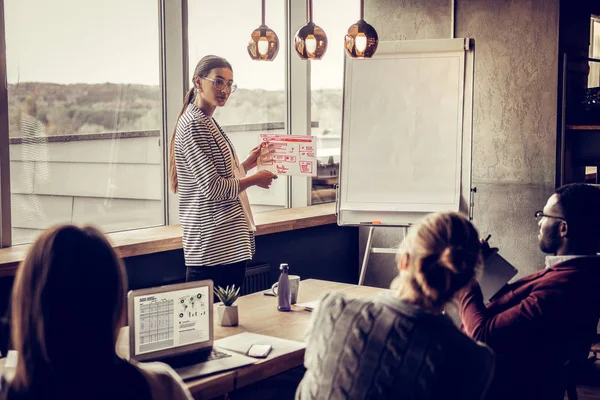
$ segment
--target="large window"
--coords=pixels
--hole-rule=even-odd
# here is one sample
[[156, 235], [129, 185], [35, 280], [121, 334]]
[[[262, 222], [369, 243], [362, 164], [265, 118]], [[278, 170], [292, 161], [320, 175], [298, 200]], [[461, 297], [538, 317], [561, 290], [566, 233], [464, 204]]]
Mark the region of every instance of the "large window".
[[9, 122], [13, 244], [29, 242], [43, 229], [57, 223], [92, 223], [107, 232], [164, 224], [161, 142], [162, 107], [160, 87], [158, 5], [157, 1], [135, 0], [104, 0], [100, 2], [73, 0], [40, 1], [36, 0], [4, 1], [5, 7], [9, 113]]
[[311, 62], [311, 119], [313, 123], [312, 134], [318, 138], [318, 176], [312, 179], [312, 204], [335, 201], [335, 192], [334, 185], [338, 183], [342, 121], [342, 102], [345, 52], [343, 47], [344, 37], [349, 27], [359, 19], [359, 0], [329, 0], [314, 2], [314, 22], [326, 31], [328, 39], [328, 49], [322, 60]]
[[[232, 140], [241, 160], [257, 144], [261, 133], [313, 134], [318, 137], [319, 175], [311, 181], [303, 177], [276, 180], [269, 190], [253, 187], [248, 190], [254, 212], [333, 201], [339, 163], [342, 111], [343, 65], [343, 37], [349, 25], [358, 20], [359, 0], [315, 0], [314, 21], [326, 30], [330, 47], [322, 61], [300, 61], [292, 48], [290, 60], [286, 61], [292, 37], [286, 37], [286, 31], [294, 33], [306, 20], [306, 3], [301, 0], [266, 0], [266, 24], [280, 36], [279, 55], [272, 62], [252, 61], [246, 51], [251, 32], [261, 24], [261, 0], [233, 0], [224, 4], [199, 0], [172, 0], [152, 1], [140, 0], [91, 2], [75, 0], [40, 1], [36, 0], [4, 0], [4, 8], [8, 94], [12, 245], [30, 242], [44, 229], [56, 223], [95, 224], [106, 233], [160, 225], [166, 222], [165, 208], [170, 210], [171, 223], [176, 223], [176, 196], [167, 196], [164, 142], [168, 142], [183, 93], [182, 80], [188, 84], [197, 62], [206, 54], [221, 55], [231, 62], [238, 89], [230, 98], [228, 104], [215, 112], [215, 117]], [[182, 34], [183, 26], [187, 26], [187, 48], [182, 49], [178, 36]], [[182, 59], [189, 59], [188, 76], [183, 77]]]
[[[260, 143], [259, 136], [262, 133], [285, 134], [286, 95], [285, 90], [285, 9], [283, 0], [266, 0], [266, 24], [277, 33], [280, 43], [279, 55], [272, 62], [252, 61], [247, 52], [247, 47], [251, 32], [261, 24], [261, 2], [250, 0], [230, 0], [224, 8], [224, 3], [201, 0], [188, 0], [189, 83], [198, 60], [211, 53], [225, 58], [232, 64], [234, 79], [238, 86], [237, 91], [232, 94], [225, 106], [216, 110], [214, 116], [234, 144], [238, 156], [242, 161], [252, 148]], [[249, 188], [248, 193], [253, 210], [257, 212], [287, 207], [287, 179], [277, 179], [268, 190], [255, 187]]]
[[[589, 58], [600, 59], [600, 16], [592, 16], [591, 20], [590, 33], [590, 39]], [[589, 62], [589, 69], [590, 67], [588, 78], [588, 88], [599, 87], [600, 85], [600, 62]]]

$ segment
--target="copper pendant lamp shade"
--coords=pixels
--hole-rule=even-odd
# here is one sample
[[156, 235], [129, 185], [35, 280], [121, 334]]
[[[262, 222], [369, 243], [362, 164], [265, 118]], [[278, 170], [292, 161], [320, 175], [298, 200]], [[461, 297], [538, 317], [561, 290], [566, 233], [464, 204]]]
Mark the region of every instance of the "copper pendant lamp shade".
[[253, 60], [257, 60], [272, 61], [277, 56], [279, 49], [279, 42], [278, 37], [274, 31], [265, 25], [265, 0], [262, 0], [262, 22], [260, 26], [252, 32], [250, 41], [247, 47], [248, 53]]
[[378, 35], [375, 29], [371, 25], [364, 21], [364, 0], [360, 0], [360, 20], [349, 27], [348, 32], [345, 37], [345, 41], [344, 45], [346, 53], [353, 58], [369, 58], [373, 56], [376, 51], [378, 44]]
[[320, 60], [327, 50], [327, 37], [323, 29], [316, 25], [312, 21], [312, 0], [308, 0], [308, 23], [300, 28], [297, 32], [294, 39], [296, 52], [301, 59]]

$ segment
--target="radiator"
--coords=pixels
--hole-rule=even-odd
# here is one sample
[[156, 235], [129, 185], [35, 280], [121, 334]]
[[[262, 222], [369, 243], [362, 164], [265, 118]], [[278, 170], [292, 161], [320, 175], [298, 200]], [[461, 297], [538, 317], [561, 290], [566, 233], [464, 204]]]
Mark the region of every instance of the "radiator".
[[248, 266], [246, 269], [245, 280], [242, 286], [240, 293], [242, 295], [253, 293], [265, 290], [271, 287], [270, 278], [270, 264], [258, 264], [253, 266]]

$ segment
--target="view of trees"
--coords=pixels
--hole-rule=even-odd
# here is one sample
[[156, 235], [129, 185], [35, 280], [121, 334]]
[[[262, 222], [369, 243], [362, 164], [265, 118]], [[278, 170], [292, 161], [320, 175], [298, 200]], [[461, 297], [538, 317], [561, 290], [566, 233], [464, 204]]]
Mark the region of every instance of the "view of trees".
[[[26, 111], [26, 105], [34, 104], [34, 116], [44, 124], [48, 135], [63, 135], [121, 131], [156, 130], [161, 128], [161, 95], [159, 86], [132, 84], [62, 84], [28, 82], [16, 84], [9, 84], [9, 105], [10, 137], [20, 137], [20, 117], [22, 112], [31, 112], [31, 107]], [[226, 107], [219, 109], [216, 116], [221, 125], [283, 121], [285, 113], [285, 91], [275, 91], [238, 89], [231, 97]], [[339, 135], [341, 126], [342, 91], [338, 89], [324, 89], [312, 91], [312, 120], [317, 121], [324, 134]]]

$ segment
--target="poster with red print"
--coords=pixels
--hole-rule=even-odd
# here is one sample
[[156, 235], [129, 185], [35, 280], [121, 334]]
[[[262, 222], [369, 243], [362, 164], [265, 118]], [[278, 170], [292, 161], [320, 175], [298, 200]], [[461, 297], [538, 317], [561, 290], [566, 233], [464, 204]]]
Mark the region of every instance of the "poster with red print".
[[317, 168], [316, 151], [316, 138], [312, 136], [297, 135], [260, 134], [260, 145], [263, 149], [258, 160], [258, 170], [268, 170], [278, 175], [305, 176], [316, 176]]

